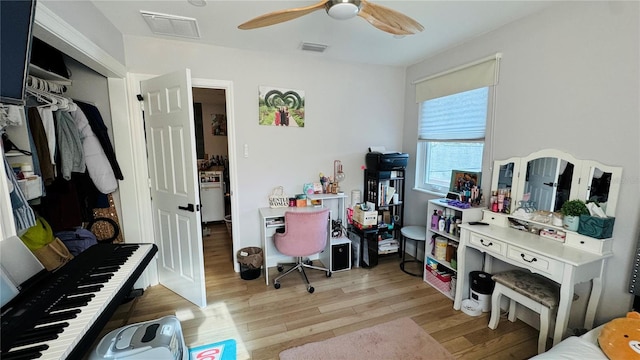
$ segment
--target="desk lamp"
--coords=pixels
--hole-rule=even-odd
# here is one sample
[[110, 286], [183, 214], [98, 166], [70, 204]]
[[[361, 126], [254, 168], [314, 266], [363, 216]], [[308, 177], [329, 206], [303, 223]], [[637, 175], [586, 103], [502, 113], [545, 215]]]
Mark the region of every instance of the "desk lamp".
[[335, 180], [337, 186], [336, 193], [339, 192], [339, 183], [344, 180], [346, 176], [343, 170], [342, 164], [340, 160], [335, 160], [334, 163], [334, 182]]

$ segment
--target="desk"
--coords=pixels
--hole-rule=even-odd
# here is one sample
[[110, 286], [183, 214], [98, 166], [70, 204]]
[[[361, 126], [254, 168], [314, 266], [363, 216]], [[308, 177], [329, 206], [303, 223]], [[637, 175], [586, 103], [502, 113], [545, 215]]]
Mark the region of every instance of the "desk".
[[570, 247], [560, 242], [522, 231], [496, 225], [475, 225], [463, 224], [458, 251], [458, 283], [454, 303], [454, 309], [459, 310], [463, 299], [468, 297], [469, 287], [469, 271], [482, 270], [482, 262], [485, 261], [485, 271], [491, 273], [493, 259], [498, 259], [507, 263], [542, 275], [560, 284], [560, 296], [553, 339], [554, 346], [561, 341], [567, 327], [575, 284], [592, 281], [592, 289], [586, 311], [584, 325], [585, 329], [591, 329], [602, 290], [602, 278], [606, 260], [612, 253], [598, 254]]
[[[266, 285], [269, 286], [269, 275], [268, 271], [269, 267], [275, 266], [280, 262], [292, 262], [292, 257], [281, 254], [275, 247], [273, 240], [273, 236], [277, 228], [284, 228], [284, 216], [285, 212], [290, 211], [309, 212], [318, 211], [320, 207], [285, 207], [281, 208], [260, 208], [259, 213], [261, 220], [261, 238], [263, 254], [263, 265]], [[327, 244], [324, 251], [316, 257], [311, 257], [311, 260], [321, 259], [323, 263], [327, 268], [332, 269], [332, 251], [331, 246], [343, 244], [351, 242], [345, 237], [337, 238], [331, 238], [330, 233], [330, 224], [328, 224], [328, 237]], [[338, 210], [339, 218], [343, 219], [344, 211], [344, 195], [322, 194], [315, 194], [312, 199], [322, 200], [323, 207], [327, 207], [326, 200], [339, 199]], [[331, 218], [334, 219], [333, 207], [329, 207], [332, 209]], [[343, 270], [349, 270], [351, 267], [349, 261], [349, 267]]]

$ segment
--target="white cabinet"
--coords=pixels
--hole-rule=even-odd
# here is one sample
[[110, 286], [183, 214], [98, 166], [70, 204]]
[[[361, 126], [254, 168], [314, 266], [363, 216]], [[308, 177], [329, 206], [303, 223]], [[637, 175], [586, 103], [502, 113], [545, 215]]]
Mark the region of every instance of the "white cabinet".
[[[454, 293], [451, 289], [457, 274], [456, 253], [460, 238], [460, 232], [456, 223], [466, 223], [474, 221], [478, 221], [482, 219], [482, 208], [476, 207], [465, 209], [456, 207], [448, 203], [446, 199], [436, 199], [428, 202], [428, 217], [426, 226], [425, 265], [425, 269], [423, 277], [424, 281], [452, 299], [454, 298]], [[439, 214], [439, 219], [434, 224], [432, 221], [432, 215]], [[440, 219], [444, 220], [445, 227], [439, 226]], [[447, 227], [447, 218], [449, 224]]]

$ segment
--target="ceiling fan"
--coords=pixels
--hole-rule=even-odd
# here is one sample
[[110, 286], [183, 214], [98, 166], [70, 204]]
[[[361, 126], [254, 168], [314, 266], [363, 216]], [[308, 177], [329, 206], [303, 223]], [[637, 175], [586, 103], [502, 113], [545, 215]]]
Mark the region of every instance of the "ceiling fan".
[[375, 27], [383, 31], [396, 35], [409, 35], [420, 32], [424, 29], [422, 25], [413, 19], [401, 13], [386, 7], [380, 5], [376, 5], [365, 0], [322, 0], [316, 4], [304, 7], [281, 10], [262, 15], [248, 21], [238, 26], [239, 29], [248, 30], [272, 25], [295, 19], [302, 16], [324, 8], [331, 18], [342, 20], [360, 16]]

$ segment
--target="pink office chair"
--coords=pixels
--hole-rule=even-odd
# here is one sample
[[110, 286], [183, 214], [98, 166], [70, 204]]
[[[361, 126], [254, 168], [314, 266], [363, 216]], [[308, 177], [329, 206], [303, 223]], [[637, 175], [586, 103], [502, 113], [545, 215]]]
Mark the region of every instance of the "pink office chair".
[[311, 261], [304, 261], [302, 257], [307, 257], [322, 252], [325, 248], [329, 235], [328, 231], [329, 225], [329, 208], [317, 211], [309, 212], [303, 212], [289, 211], [285, 212], [285, 227], [283, 233], [275, 232], [274, 239], [274, 243], [277, 250], [284, 255], [293, 256], [297, 258], [296, 263], [286, 264], [278, 264], [277, 268], [280, 273], [284, 270], [283, 265], [292, 265], [294, 266], [274, 279], [274, 287], [277, 289], [281, 288], [278, 280], [296, 270], [300, 272], [307, 286], [307, 291], [312, 294], [315, 290], [310, 284], [306, 274], [303, 268], [308, 268], [325, 271], [328, 278], [332, 275], [329, 269], [312, 265]]

